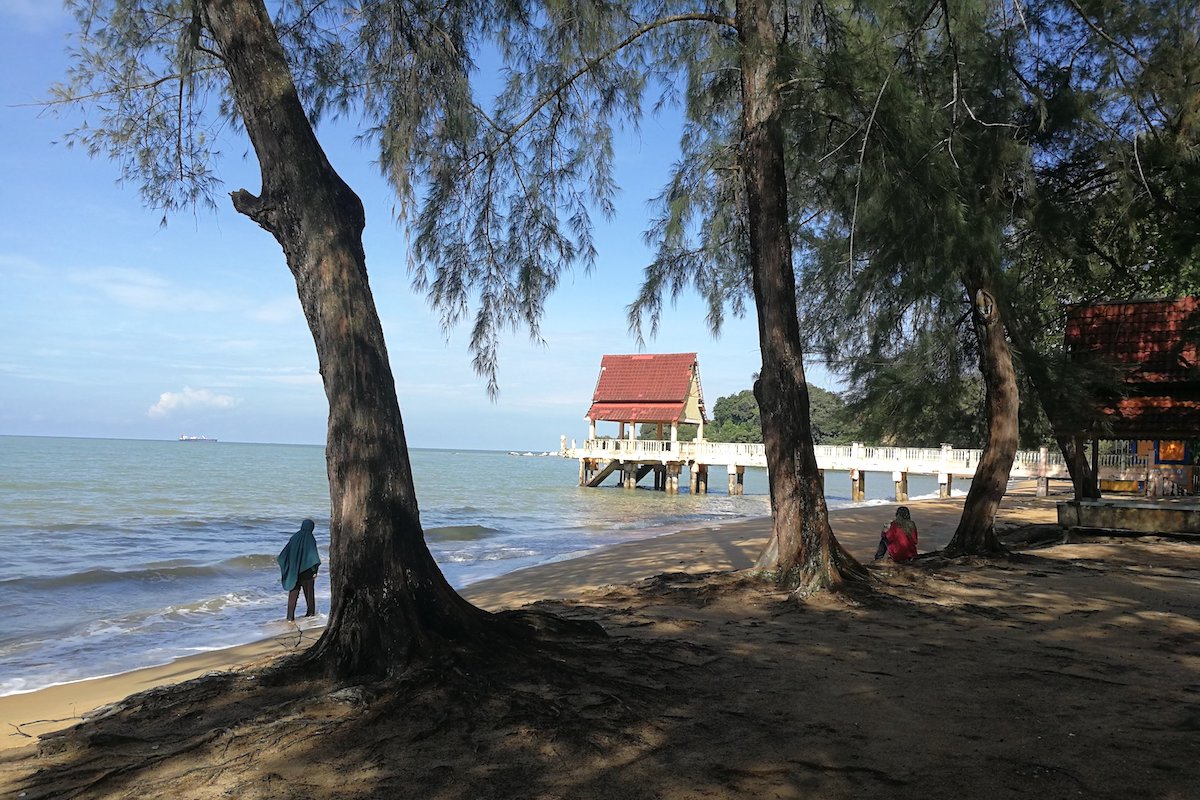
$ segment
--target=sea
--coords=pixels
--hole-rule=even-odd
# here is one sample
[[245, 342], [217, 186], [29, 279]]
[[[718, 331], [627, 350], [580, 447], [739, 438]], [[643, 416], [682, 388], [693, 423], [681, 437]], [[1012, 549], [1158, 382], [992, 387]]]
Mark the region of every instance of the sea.
[[[298, 445], [0, 436], [0, 696], [168, 663], [180, 657], [255, 641], [290, 630], [275, 556], [304, 517], [315, 519], [323, 566], [317, 581], [318, 616], [305, 624], [321, 624], [329, 607], [328, 560], [329, 495], [323, 447]], [[743, 496], [688, 494], [686, 470], [679, 495], [609, 486], [592, 489], [578, 487], [578, 462], [546, 453], [414, 448], [410, 453], [423, 527], [431, 551], [450, 583], [459, 588], [525, 567], [570, 558], [617, 544], [691, 528], [770, 515], [766, 470], [747, 469]], [[830, 508], [851, 506], [849, 475], [828, 472], [826, 483]], [[867, 479], [868, 503], [892, 503], [890, 474]], [[910, 475], [910, 495], [936, 495], [935, 477]]]

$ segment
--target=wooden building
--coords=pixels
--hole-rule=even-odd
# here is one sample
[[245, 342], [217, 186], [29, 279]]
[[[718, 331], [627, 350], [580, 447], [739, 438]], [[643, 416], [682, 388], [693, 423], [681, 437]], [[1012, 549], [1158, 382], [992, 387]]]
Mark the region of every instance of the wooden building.
[[[637, 442], [639, 427], [648, 424], [656, 427], [656, 441], [673, 444], [678, 442], [680, 424], [693, 424], [697, 426], [695, 441], [703, 441], [706, 414], [696, 353], [604, 355], [591, 404], [586, 416], [589, 426], [589, 441], [598, 439], [598, 423], [617, 423], [615, 441]], [[602, 466], [595, 460], [581, 463], [581, 484], [596, 485], [617, 468], [622, 469], [622, 483], [631, 488], [643, 477], [653, 472], [655, 488], [671, 492], [677, 491], [681, 464], [677, 461], [665, 459], [657, 463], [634, 456], [627, 447], [627, 458], [616, 458]], [[663, 448], [665, 453], [671, 450], [669, 445]]]
[[[1091, 442], [1094, 463], [1100, 439], [1119, 442], [1144, 460], [1147, 467], [1143, 490], [1145, 494], [1193, 493], [1197, 476], [1192, 461], [1192, 445], [1200, 436], [1200, 298], [1112, 302], [1075, 306], [1069, 310], [1065, 339], [1066, 349], [1075, 363], [1117, 369], [1121, 382], [1120, 390], [1110, 399], [1078, 414], [1070, 434], [1075, 438], [1077, 457], [1084, 458], [1086, 440]], [[1076, 497], [1083, 495], [1082, 486], [1076, 486]]]
[[591, 404], [586, 416], [589, 423], [589, 439], [597, 438], [597, 422], [614, 422], [619, 425], [617, 439], [636, 439], [638, 426], [646, 424], [657, 425], [657, 440], [663, 440], [669, 431], [669, 441], [679, 441], [679, 424], [689, 423], [698, 425], [697, 439], [702, 440], [706, 417], [696, 352], [673, 354], [604, 355]]

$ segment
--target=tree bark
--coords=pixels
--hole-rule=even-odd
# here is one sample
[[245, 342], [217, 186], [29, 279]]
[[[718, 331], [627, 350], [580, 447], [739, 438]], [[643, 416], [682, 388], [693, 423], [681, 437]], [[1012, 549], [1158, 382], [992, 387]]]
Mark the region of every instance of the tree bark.
[[950, 555], [1003, 553], [1004, 549], [994, 534], [994, 519], [1006, 490], [1019, 439], [1019, 396], [1015, 371], [992, 280], [985, 270], [973, 270], [963, 277], [964, 287], [973, 303], [972, 317], [979, 347], [980, 370], [984, 378], [989, 427], [988, 438], [971, 484], [957, 529], [943, 553]]
[[805, 593], [825, 588], [840, 588], [847, 580], [863, 577], [866, 571], [839, 545], [830, 527], [811, 435], [809, 403], [798, 320], [788, 212], [780, 95], [778, 91], [777, 59], [778, 37], [773, 23], [770, 0], [738, 0], [736, 17], [741, 50], [742, 126], [741, 166], [747, 194], [752, 282], [756, 305], [762, 368], [753, 388], [759, 405], [768, 469], [773, 521], [771, 538], [756, 567], [774, 572], [778, 585]]
[[1055, 440], [1064, 459], [1074, 485], [1083, 485], [1088, 497], [1099, 495], [1095, 490], [1096, 484], [1087, 461], [1082, 462], [1082, 481], [1076, 481], [1076, 472], [1079, 467], [1074, 454], [1074, 446], [1070, 435], [1061, 435], [1056, 432], [1070, 429], [1062, 414], [1063, 405], [1055, 388], [1055, 381], [1036, 349], [1025, 334], [1027, 322], [1018, 319], [1010, 305], [1005, 303], [1006, 330], [1013, 345], [1022, 360], [1023, 366], [1045, 415], [1056, 433]]
[[326, 455], [331, 497], [330, 555], [331, 607], [327, 628], [309, 655], [338, 677], [387, 675], [402, 668], [412, 659], [444, 651], [446, 646], [479, 637], [492, 616], [468, 604], [449, 586], [424, 542], [400, 410], [380, 322], [369, 287], [362, 239], [365, 217], [361, 201], [330, 165], [303, 110], [281, 45], [261, 0], [202, 0], [203, 18], [220, 51], [242, 119], [261, 167], [262, 189], [258, 197], [242, 189], [232, 194], [233, 205], [278, 239], [295, 279], [299, 296], [315, 344], [329, 407]]

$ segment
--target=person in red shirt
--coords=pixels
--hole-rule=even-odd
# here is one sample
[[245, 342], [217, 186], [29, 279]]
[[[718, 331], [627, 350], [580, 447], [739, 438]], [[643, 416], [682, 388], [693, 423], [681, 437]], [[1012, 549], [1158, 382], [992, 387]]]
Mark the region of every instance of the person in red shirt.
[[875, 559], [879, 560], [885, 555], [897, 562], [909, 561], [917, 555], [918, 532], [915, 524], [907, 507], [902, 506], [897, 508], [895, 517], [887, 529], [882, 532], [880, 542], [875, 555]]

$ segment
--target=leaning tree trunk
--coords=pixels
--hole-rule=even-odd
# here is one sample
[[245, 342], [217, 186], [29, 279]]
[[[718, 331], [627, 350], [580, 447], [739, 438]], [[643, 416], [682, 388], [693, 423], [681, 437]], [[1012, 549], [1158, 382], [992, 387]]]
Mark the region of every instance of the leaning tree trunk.
[[331, 496], [331, 607], [328, 627], [309, 655], [338, 677], [386, 675], [403, 667], [410, 659], [439, 652], [450, 642], [470, 641], [488, 626], [489, 615], [461, 599], [445, 580], [424, 543], [402, 421], [380, 322], [368, 283], [362, 237], [365, 220], [362, 202], [331, 167], [302, 108], [283, 50], [261, 0], [203, 0], [204, 20], [220, 50], [245, 127], [262, 168], [262, 191], [257, 197], [242, 189], [233, 193], [233, 206], [272, 234], [282, 247], [313, 337], [329, 406], [326, 454]]
[[[1010, 306], [1005, 304], [1006, 329], [1013, 345], [1021, 359], [1034, 391], [1042, 408], [1054, 431], [1067, 430], [1071, 427], [1064, 417], [1064, 403], [1055, 385], [1055, 381], [1041, 356], [1025, 334], [1025, 327], [1022, 321], [1018, 321]], [[1071, 436], [1055, 435], [1056, 442], [1067, 466], [1073, 485], [1084, 487], [1085, 497], [1098, 497], [1097, 485], [1092, 475], [1090, 463], [1085, 459], [1076, 462], [1074, 444]], [[1076, 471], [1082, 469], [1082, 481], [1077, 479]]]
[[949, 555], [1000, 553], [1004, 551], [994, 533], [994, 519], [1006, 490], [1019, 440], [1019, 397], [1015, 371], [994, 289], [989, 278], [981, 274], [971, 274], [964, 278], [964, 287], [973, 301], [972, 316], [979, 347], [980, 369], [984, 379], [989, 428], [988, 437], [969, 490], [958, 526], [944, 552]]
[[831, 531], [813, 444], [795, 295], [777, 71], [777, 41], [769, 0], [739, 0], [736, 8], [740, 43], [743, 114], [742, 167], [747, 195], [752, 280], [757, 312], [762, 369], [753, 389], [759, 405], [768, 469], [773, 520], [772, 535], [756, 566], [774, 572], [779, 585], [805, 592], [841, 586], [848, 578], [860, 577], [866, 572], [839, 544]]

